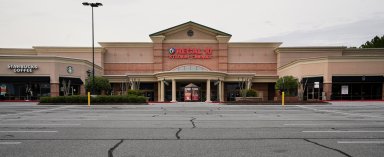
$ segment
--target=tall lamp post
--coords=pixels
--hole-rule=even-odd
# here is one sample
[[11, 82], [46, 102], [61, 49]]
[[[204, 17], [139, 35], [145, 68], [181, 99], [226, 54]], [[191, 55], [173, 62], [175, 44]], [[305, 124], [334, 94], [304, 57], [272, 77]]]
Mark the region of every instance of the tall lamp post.
[[102, 3], [95, 3], [83, 2], [82, 4], [85, 6], [90, 6], [92, 9], [92, 85], [91, 87], [92, 91], [92, 95], [96, 94], [95, 93], [95, 71], [94, 64], [95, 66], [94, 59], [94, 52], [95, 54], [94, 49], [94, 19], [93, 8], [96, 7], [102, 6]]

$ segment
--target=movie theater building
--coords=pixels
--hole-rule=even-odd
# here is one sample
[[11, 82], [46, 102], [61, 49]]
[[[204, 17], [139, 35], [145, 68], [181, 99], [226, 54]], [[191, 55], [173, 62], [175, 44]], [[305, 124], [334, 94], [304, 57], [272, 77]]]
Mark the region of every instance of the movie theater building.
[[[144, 91], [149, 100], [162, 102], [167, 101], [201, 101], [205, 102], [218, 101], [234, 101], [239, 95], [239, 89], [254, 88], [263, 101], [274, 100], [277, 95], [274, 88], [276, 80], [280, 77], [290, 75], [299, 78], [301, 85], [298, 92], [303, 92], [304, 100], [384, 100], [384, 49], [360, 49], [341, 47], [280, 47], [281, 42], [230, 42], [231, 35], [227, 33], [193, 22], [188, 22], [148, 35], [153, 42], [98, 42], [102, 46], [95, 49], [95, 64], [96, 75], [108, 78], [111, 83], [113, 90], [106, 93], [115, 95], [124, 94], [129, 89], [139, 89]], [[64, 94], [63, 86], [67, 86], [70, 79], [69, 95], [85, 95], [84, 85], [92, 68], [92, 49], [88, 47], [34, 47], [30, 49], [0, 49], [0, 83], [2, 99], [11, 100], [37, 99], [42, 96], [56, 96]]]

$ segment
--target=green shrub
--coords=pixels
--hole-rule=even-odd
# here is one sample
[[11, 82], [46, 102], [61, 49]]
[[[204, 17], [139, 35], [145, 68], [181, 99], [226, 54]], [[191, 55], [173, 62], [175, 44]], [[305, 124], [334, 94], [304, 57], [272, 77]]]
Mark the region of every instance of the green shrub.
[[139, 96], [136, 98], [136, 102], [139, 103], [145, 103], [147, 100], [147, 98], [143, 96]]
[[40, 97], [40, 102], [43, 103], [48, 103], [52, 101], [51, 97]]
[[128, 102], [136, 102], [137, 101], [137, 97], [139, 96], [136, 95], [130, 95], [126, 96], [128, 97]]
[[257, 97], [257, 93], [254, 89], [250, 89], [246, 91], [246, 97]]
[[128, 90], [127, 95], [133, 95], [138, 96], [142, 96], [143, 92], [139, 90]]
[[[146, 97], [142, 96], [132, 95], [126, 95], [124, 96], [103, 96], [91, 97], [91, 103], [145, 103], [146, 101]], [[59, 96], [55, 97], [41, 97], [40, 100], [41, 103], [86, 103], [89, 101], [88, 100], [87, 96]]]

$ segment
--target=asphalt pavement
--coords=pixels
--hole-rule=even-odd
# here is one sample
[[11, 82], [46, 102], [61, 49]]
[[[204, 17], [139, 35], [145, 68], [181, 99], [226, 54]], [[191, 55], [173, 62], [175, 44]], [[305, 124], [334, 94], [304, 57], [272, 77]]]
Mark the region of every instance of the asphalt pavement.
[[20, 103], [0, 102], [0, 157], [35, 157], [67, 156], [114, 157], [222, 157], [285, 156], [302, 156], [321, 157], [325, 156], [382, 157], [384, 153], [384, 101], [365, 102], [334, 102], [330, 105], [288, 105], [284, 106], [274, 105], [225, 105], [214, 103], [164, 103], [145, 105], [110, 105], [106, 106], [64, 105], [38, 105], [34, 103]]

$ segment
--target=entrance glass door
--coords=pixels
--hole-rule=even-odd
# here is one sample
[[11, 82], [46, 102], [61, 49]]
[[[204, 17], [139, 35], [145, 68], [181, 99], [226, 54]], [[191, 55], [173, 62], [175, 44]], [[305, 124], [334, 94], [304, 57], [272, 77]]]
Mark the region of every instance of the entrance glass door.
[[200, 91], [199, 87], [192, 83], [188, 84], [188, 85], [184, 87], [184, 101], [199, 101], [200, 99]]

